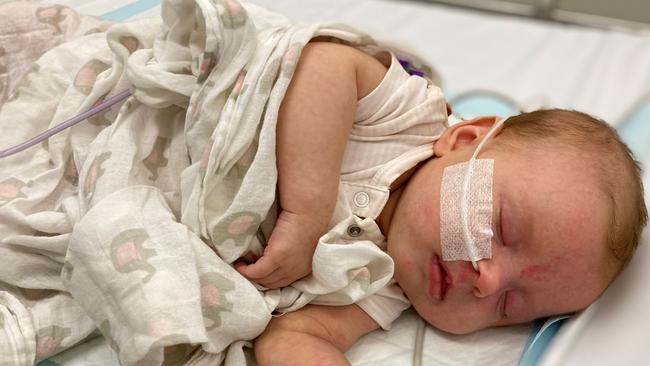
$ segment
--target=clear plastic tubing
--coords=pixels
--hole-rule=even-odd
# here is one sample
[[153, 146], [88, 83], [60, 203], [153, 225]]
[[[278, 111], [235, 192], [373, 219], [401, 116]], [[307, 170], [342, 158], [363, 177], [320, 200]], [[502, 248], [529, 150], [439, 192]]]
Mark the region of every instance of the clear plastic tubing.
[[29, 140], [10, 148], [0, 151], [0, 159], [10, 156], [25, 150], [45, 140], [58, 133], [83, 121], [107, 109], [131, 96], [131, 91], [127, 89], [105, 100], [101, 103], [78, 115], [60, 124], [45, 131]]

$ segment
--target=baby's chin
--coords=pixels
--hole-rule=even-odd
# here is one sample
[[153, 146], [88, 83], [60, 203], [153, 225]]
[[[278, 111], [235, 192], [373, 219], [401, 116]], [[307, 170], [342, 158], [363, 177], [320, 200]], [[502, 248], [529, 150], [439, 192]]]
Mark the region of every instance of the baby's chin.
[[454, 335], [467, 335], [488, 328], [510, 326], [528, 323], [532, 321], [514, 321], [496, 324], [486, 325], [482, 325], [469, 322], [467, 318], [459, 317], [450, 317], [427, 319], [418, 312], [423, 319], [431, 326], [435, 328]]
[[461, 326], [463, 327], [450, 326], [442, 324], [437, 324], [427, 321], [428, 324], [435, 328], [454, 335], [465, 335], [473, 333], [480, 330], [485, 328]]
[[447, 316], [442, 317], [430, 316], [424, 316], [416, 309], [418, 308], [414, 306], [415, 311], [431, 326], [435, 328], [454, 335], [463, 335], [470, 334], [489, 327], [483, 326], [469, 322], [467, 318], [455, 315], [451, 317]]

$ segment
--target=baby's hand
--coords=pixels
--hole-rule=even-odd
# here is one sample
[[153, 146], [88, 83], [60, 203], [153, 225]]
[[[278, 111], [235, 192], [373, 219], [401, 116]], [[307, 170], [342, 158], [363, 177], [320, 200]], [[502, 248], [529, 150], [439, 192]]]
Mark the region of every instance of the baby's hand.
[[235, 268], [243, 276], [268, 288], [277, 288], [286, 286], [311, 273], [312, 259], [319, 238], [326, 231], [321, 228], [326, 226], [310, 217], [282, 210], [278, 218], [262, 257], [252, 264], [236, 263]]

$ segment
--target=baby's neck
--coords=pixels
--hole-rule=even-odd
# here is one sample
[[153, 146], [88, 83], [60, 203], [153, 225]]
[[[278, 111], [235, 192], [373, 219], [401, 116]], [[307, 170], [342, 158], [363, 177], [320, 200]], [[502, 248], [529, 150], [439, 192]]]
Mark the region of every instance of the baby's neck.
[[385, 237], [388, 237], [388, 233], [394, 212], [405, 185], [399, 185], [395, 190], [391, 189], [388, 200], [386, 204], [379, 215], [376, 220], [378, 226]]
[[377, 217], [376, 221], [383, 235], [387, 237], [394, 211], [401, 195], [412, 175], [421, 167], [422, 163], [419, 163], [403, 173], [391, 183], [389, 197], [387, 202], [379, 216]]

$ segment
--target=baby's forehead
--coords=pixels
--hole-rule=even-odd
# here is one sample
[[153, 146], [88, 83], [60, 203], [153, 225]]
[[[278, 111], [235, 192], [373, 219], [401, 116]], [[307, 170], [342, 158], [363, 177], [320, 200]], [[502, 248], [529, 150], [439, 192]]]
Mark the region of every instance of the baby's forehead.
[[605, 183], [603, 175], [602, 163], [599, 156], [591, 151], [568, 146], [563, 143], [554, 143], [548, 139], [534, 140], [523, 140], [515, 144], [511, 144], [508, 139], [499, 141], [499, 135], [492, 145], [487, 147], [483, 158], [495, 159], [495, 175], [504, 175], [508, 179], [513, 179], [522, 176], [528, 179], [547, 181], [561, 186], [565, 189], [583, 189], [587, 185], [601, 189]]

